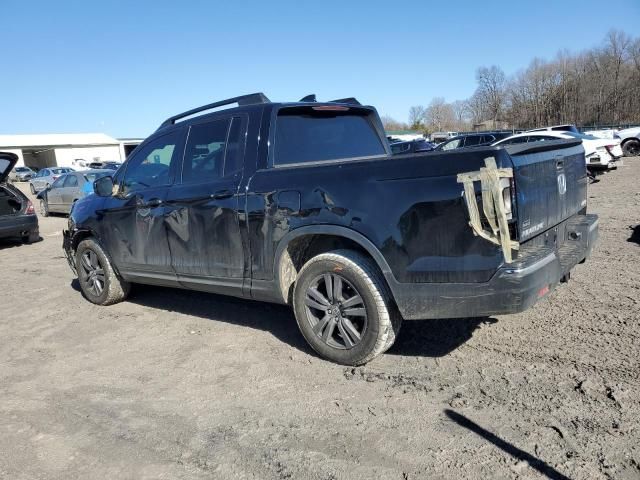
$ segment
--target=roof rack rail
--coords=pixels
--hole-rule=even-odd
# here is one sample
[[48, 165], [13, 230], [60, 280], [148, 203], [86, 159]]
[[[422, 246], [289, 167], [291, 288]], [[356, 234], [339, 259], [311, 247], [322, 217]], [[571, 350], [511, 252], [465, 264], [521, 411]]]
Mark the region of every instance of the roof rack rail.
[[169, 125], [173, 125], [177, 120], [211, 109], [236, 103], [241, 106], [255, 104], [270, 103], [270, 100], [261, 92], [235, 97], [213, 103], [196, 108], [187, 111], [171, 117], [164, 121], [160, 126], [160, 128]]
[[340, 99], [332, 100], [328, 103], [340, 103], [356, 105], [361, 105], [361, 104], [356, 98], [352, 97], [347, 97], [349, 98], [344, 98]]

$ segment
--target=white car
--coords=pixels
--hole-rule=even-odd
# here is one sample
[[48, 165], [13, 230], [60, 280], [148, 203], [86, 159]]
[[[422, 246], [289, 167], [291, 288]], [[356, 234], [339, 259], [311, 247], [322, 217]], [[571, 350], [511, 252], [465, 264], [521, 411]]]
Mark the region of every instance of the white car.
[[622, 148], [626, 156], [635, 156], [640, 155], [640, 127], [634, 127], [618, 131], [618, 134], [622, 144]]
[[538, 141], [546, 141], [562, 139], [581, 139], [585, 152], [585, 156], [588, 169], [589, 168], [607, 169], [616, 167], [615, 162], [621, 157], [623, 153], [618, 140], [597, 138], [593, 136], [569, 131], [536, 130], [522, 133], [511, 136], [492, 144], [494, 146], [501, 146]]

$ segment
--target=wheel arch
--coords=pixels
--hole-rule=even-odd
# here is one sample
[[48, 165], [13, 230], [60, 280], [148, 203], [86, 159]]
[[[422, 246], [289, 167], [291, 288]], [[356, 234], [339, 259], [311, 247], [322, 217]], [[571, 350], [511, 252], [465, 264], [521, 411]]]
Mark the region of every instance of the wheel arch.
[[85, 239], [92, 238], [99, 244], [102, 249], [104, 253], [108, 258], [111, 265], [115, 273], [121, 278], [121, 275], [117, 265], [115, 264], [111, 255], [109, 251], [105, 248], [104, 244], [100, 239], [98, 235], [92, 230], [88, 228], [83, 228], [77, 230], [73, 232], [71, 239], [71, 249], [75, 257], [78, 245]]
[[289, 232], [279, 242], [274, 258], [273, 268], [275, 284], [284, 303], [290, 303], [292, 288], [301, 267], [311, 258], [315, 255], [340, 248], [346, 248], [359, 251], [373, 259], [385, 278], [389, 287], [393, 291], [394, 276], [386, 260], [378, 248], [364, 235], [349, 228], [335, 225], [312, 225], [299, 228]]

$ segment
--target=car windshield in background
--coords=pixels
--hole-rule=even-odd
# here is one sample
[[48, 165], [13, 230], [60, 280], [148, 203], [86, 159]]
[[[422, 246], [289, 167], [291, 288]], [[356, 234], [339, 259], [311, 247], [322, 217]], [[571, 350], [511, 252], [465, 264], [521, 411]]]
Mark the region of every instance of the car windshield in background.
[[50, 169], [53, 174], [62, 174], [72, 172], [73, 170], [69, 168], [53, 168], [51, 169]]
[[591, 135], [567, 131], [562, 133], [571, 136], [575, 138], [591, 140], [595, 140], [598, 138], [596, 137]]
[[88, 181], [93, 182], [99, 178], [109, 175], [109, 172], [91, 172], [93, 173], [88, 173], [84, 175], [85, 179]]

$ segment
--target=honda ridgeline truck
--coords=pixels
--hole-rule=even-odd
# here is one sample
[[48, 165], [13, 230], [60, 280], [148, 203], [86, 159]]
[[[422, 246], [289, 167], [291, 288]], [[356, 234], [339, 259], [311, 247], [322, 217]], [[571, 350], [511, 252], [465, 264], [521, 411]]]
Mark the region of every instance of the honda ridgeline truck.
[[132, 283], [177, 287], [291, 305], [301, 332], [313, 349], [327, 359], [347, 365], [363, 364], [390, 348], [403, 320], [481, 316], [522, 312], [569, 277], [571, 269], [588, 257], [597, 238], [598, 218], [587, 213], [587, 174], [580, 140], [533, 142], [520, 145], [392, 155], [377, 111], [350, 98], [318, 103], [313, 95], [292, 103], [272, 103], [262, 94], [251, 94], [211, 104], [169, 118], [133, 152], [118, 172], [94, 182], [95, 193], [78, 201], [72, 209], [63, 247], [85, 297], [94, 304], [107, 305], [125, 300]]

